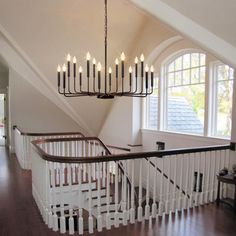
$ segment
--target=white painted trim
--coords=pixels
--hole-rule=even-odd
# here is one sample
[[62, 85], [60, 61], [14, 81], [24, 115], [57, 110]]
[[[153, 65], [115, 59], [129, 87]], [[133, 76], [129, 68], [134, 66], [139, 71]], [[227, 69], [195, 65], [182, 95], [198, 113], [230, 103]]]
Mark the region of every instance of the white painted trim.
[[[164, 41], [160, 44], [150, 53], [146, 60], [146, 63], [149, 64], [153, 64], [154, 62], [160, 54], [170, 46], [179, 41], [183, 39], [181, 36], [174, 36]], [[147, 101], [148, 100], [144, 99], [142, 101], [142, 110], [141, 108], [142, 115], [142, 119], [141, 124], [142, 128], [147, 127], [147, 106]], [[159, 92], [160, 90], [160, 76], [158, 82]], [[161, 107], [159, 102], [159, 104], [159, 110]], [[159, 127], [159, 121], [158, 123], [158, 129]], [[160, 102], [160, 99], [159, 100]], [[160, 119], [159, 120], [160, 122]]]
[[177, 136], [181, 138], [182, 137], [187, 138], [191, 140], [207, 141], [218, 142], [222, 142], [220, 141], [227, 143], [231, 140], [230, 139], [226, 139], [214, 137], [207, 137], [198, 135], [183, 133], [174, 132], [166, 131], [161, 131], [146, 129], [141, 129], [142, 134], [143, 133], [160, 134], [167, 135], [167, 136], [169, 135], [173, 137], [173, 136]]
[[180, 36], [176, 36], [172, 37], [162, 42], [153, 50], [152, 51], [147, 58], [146, 61], [147, 64], [152, 64], [163, 51], [175, 43], [176, 43], [181, 40], [182, 40], [184, 39]]
[[43, 95], [53, 102], [56, 105], [76, 122], [83, 130], [85, 132], [92, 136], [94, 133], [89, 127], [86, 123], [81, 117], [67, 101], [63, 97], [58, 95], [56, 88], [54, 88], [47, 78], [37, 67], [31, 60], [28, 56], [20, 47], [17, 43], [0, 23], [0, 32], [3, 36], [2, 38], [0, 34], [0, 46], [1, 50], [0, 52], [4, 59], [8, 64], [9, 67], [14, 69], [18, 73]]
[[214, 34], [202, 26], [201, 26], [187, 17], [180, 13], [176, 10], [160, 0], [145, 0], [147, 1], [139, 0], [129, 0], [133, 3], [142, 9], [146, 11], [181, 33], [202, 47], [206, 48], [210, 52], [220, 58], [221, 60], [235, 68], [236, 68], [236, 48], [226, 41], [219, 37]]

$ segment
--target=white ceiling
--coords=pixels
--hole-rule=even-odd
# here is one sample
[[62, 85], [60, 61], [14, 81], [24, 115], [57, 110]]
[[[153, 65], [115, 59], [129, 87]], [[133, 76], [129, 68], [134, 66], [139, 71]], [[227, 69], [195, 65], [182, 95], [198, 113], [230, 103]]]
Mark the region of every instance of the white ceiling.
[[234, 0], [180, 0], [161, 0], [187, 17], [191, 19], [208, 30], [231, 44], [236, 47], [236, 32], [235, 28], [236, 20], [236, 1]]
[[[85, 54], [88, 51], [99, 60], [103, 63], [104, 53], [103, 45], [104, 41], [104, 0], [72, 0], [68, 1], [64, 0], [42, 0], [38, 1], [26, 0], [0, 0], [0, 24], [14, 40], [31, 61], [48, 79], [52, 85], [56, 88], [56, 68], [58, 63], [63, 63], [66, 55], [69, 52], [78, 57], [80, 63], [85, 62]], [[140, 11], [126, 0], [108, 0], [109, 26], [108, 32], [109, 40], [109, 62], [113, 65], [115, 58], [119, 56], [123, 50], [127, 55], [132, 51], [135, 38], [145, 22], [146, 17], [144, 13]], [[98, 134], [108, 112], [112, 101], [102, 101], [94, 98], [88, 99], [83, 98], [79, 99], [67, 99], [69, 103], [72, 107], [88, 125], [91, 129], [92, 133]]]

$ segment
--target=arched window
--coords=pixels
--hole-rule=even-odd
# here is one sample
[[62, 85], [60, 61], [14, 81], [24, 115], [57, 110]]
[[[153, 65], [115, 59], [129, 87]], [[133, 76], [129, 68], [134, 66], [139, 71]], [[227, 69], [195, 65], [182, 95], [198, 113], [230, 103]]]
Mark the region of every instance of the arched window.
[[206, 58], [205, 54], [196, 52], [192, 52], [183, 54], [171, 60], [166, 64], [164, 66], [164, 78], [166, 81], [166, 102], [165, 107], [166, 109], [164, 129], [170, 131], [189, 133], [204, 134], [204, 122], [205, 100], [205, 90]]
[[[216, 137], [229, 138], [231, 134], [232, 112], [233, 91], [234, 71], [231, 67], [219, 61], [214, 61], [206, 54], [193, 50], [188, 50], [174, 55], [163, 63], [161, 69], [161, 75], [159, 79], [156, 78], [156, 84], [154, 93], [147, 98], [144, 112], [145, 128], [150, 129], [191, 134], [195, 134], [200, 135]], [[206, 56], [208, 62], [206, 65]]]

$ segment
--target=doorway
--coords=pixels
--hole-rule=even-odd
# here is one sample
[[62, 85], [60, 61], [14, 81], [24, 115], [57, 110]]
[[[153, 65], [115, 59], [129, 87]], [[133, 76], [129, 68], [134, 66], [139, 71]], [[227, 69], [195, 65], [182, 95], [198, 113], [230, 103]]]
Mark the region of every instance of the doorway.
[[0, 96], [0, 146], [5, 146], [6, 144], [6, 128], [5, 130], [6, 126], [6, 95], [1, 93]]

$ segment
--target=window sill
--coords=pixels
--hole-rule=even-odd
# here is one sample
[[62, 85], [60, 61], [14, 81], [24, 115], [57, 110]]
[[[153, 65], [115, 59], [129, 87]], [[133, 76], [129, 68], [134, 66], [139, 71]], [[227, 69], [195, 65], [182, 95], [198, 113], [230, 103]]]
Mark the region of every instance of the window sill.
[[141, 129], [141, 132], [144, 133], [162, 134], [174, 136], [178, 137], [181, 136], [189, 139], [198, 140], [209, 140], [217, 142], [221, 142], [220, 141], [227, 143], [230, 141], [230, 138], [226, 138], [218, 137], [207, 136], [196, 134], [183, 133], [170, 131], [162, 131], [150, 129], [148, 129], [144, 128], [146, 129]]

